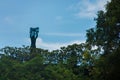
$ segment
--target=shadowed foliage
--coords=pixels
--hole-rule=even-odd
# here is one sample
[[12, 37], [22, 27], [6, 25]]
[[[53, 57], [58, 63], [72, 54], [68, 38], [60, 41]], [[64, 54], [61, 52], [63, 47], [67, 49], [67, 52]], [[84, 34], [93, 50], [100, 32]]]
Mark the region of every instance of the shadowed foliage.
[[0, 50], [0, 80], [119, 80], [120, 78], [120, 0], [111, 0], [111, 2], [108, 2], [106, 6], [106, 12], [102, 11], [98, 11], [97, 18], [95, 18], [96, 24], [95, 28], [88, 29], [86, 34], [87, 38], [86, 42], [85, 43], [69, 45], [66, 47], [62, 47], [58, 50], [54, 50], [50, 52], [50, 51], [38, 48], [36, 48], [35, 43], [36, 39], [38, 35], [38, 32], [32, 30], [30, 35], [32, 43], [31, 42], [31, 47], [27, 46], [19, 47], [20, 48], [14, 47], [5, 47], [1, 49]]

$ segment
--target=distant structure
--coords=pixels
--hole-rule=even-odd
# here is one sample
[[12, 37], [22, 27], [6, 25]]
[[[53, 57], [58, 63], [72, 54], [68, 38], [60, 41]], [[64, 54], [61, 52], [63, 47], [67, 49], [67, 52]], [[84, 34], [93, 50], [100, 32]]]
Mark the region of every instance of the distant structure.
[[40, 27], [35, 27], [37, 28], [30, 28], [30, 34], [31, 44], [31, 48], [36, 48], [36, 40], [38, 36], [39, 28]]

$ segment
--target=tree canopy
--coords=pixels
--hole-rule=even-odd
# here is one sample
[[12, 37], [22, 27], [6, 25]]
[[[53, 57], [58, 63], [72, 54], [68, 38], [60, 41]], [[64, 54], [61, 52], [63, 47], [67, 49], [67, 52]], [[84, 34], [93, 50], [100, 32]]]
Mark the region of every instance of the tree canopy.
[[58, 50], [54, 50], [50, 52], [50, 51], [39, 48], [34, 48], [31, 52], [31, 48], [29, 46], [17, 47], [10, 47], [8, 46], [1, 49], [0, 50], [0, 80], [119, 80], [120, 78], [120, 0], [112, 0], [106, 4], [106, 11], [98, 11], [97, 16], [95, 19], [96, 23], [96, 26], [86, 31], [86, 36], [87, 38], [85, 43], [69, 45], [66, 47], [62, 47]]

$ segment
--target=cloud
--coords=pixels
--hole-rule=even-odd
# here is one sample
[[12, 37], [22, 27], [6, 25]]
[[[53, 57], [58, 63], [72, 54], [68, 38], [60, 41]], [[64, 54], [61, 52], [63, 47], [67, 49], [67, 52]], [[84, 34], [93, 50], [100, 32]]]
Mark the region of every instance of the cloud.
[[65, 47], [72, 44], [77, 43], [77, 44], [84, 43], [86, 41], [81, 41], [77, 40], [69, 42], [63, 43], [49, 43], [45, 42], [40, 38], [38, 38], [36, 42], [36, 46], [39, 48], [47, 49], [51, 51], [53, 50], [60, 49], [60, 47], [66, 46]]
[[106, 2], [111, 0], [94, 0], [94, 2], [92, 2], [89, 0], [80, 0], [77, 4], [73, 6], [72, 4], [72, 9], [75, 9], [76, 11], [76, 13], [74, 15], [80, 18], [86, 18], [90, 17], [88, 18], [93, 17], [91, 18], [96, 17], [96, 15], [97, 11], [102, 10], [106, 11], [105, 10], [105, 4], [108, 3]]
[[55, 36], [56, 36], [69, 37], [78, 37], [85, 36], [85, 34], [81, 33], [44, 33], [44, 35]]

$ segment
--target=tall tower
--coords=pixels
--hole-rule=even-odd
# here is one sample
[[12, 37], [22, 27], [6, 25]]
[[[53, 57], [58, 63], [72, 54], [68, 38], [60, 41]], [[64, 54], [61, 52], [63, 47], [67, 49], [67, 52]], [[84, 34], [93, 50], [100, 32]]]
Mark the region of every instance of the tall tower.
[[39, 28], [40, 27], [35, 27], [37, 28], [30, 28], [30, 34], [31, 44], [31, 48], [36, 48], [36, 40], [38, 36]]

